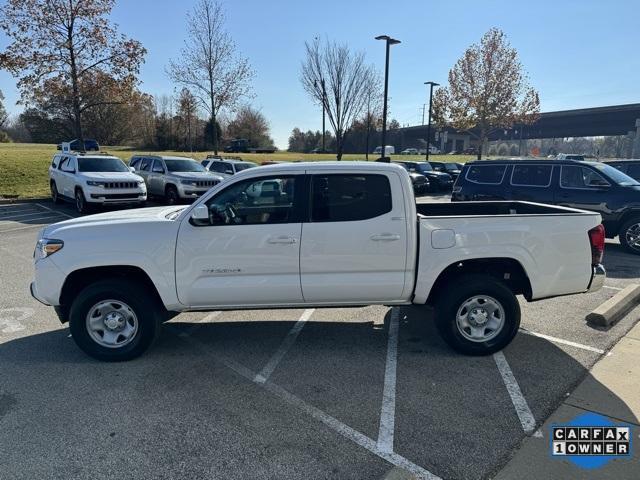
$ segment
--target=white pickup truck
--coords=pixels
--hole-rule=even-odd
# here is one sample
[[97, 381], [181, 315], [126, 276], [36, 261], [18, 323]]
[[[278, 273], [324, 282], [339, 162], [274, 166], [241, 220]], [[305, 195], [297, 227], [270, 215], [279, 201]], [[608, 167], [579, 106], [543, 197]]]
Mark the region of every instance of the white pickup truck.
[[604, 233], [598, 213], [524, 202], [475, 202], [416, 204], [408, 172], [398, 165], [361, 162], [319, 162], [275, 165], [245, 170], [217, 185], [191, 206], [148, 208], [87, 216], [47, 226], [40, 234], [35, 251], [35, 281], [30, 285], [33, 297], [55, 307], [62, 322], [70, 321], [71, 334], [81, 349], [97, 359], [112, 361], [132, 359], [147, 350], [163, 322], [178, 312], [235, 309], [331, 307], [372, 305], [433, 305], [437, 326], [447, 343], [462, 353], [477, 355], [493, 353], [510, 343], [519, 328], [520, 312], [516, 294], [532, 300], [600, 289], [606, 276], [601, 263], [604, 247]]

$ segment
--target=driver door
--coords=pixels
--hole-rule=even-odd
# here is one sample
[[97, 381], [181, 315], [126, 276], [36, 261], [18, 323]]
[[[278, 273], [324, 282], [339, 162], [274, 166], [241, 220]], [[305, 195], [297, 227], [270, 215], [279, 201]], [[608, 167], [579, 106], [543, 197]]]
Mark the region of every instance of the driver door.
[[176, 280], [179, 302], [192, 307], [214, 307], [239, 305], [250, 306], [293, 304], [303, 303], [300, 279], [299, 257], [305, 193], [306, 189], [304, 172], [296, 171], [252, 178], [232, 183], [205, 201], [209, 212], [209, 220], [202, 222], [187, 218], [183, 220], [178, 235], [176, 253]]

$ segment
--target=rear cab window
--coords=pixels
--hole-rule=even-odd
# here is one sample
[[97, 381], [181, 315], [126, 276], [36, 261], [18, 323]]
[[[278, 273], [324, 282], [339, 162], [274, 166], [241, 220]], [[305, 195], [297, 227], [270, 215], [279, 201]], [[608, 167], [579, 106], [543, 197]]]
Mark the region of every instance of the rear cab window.
[[471, 165], [467, 171], [465, 178], [470, 182], [480, 184], [492, 184], [496, 185], [501, 184], [504, 178], [507, 167], [504, 163], [503, 165]]
[[392, 211], [391, 185], [387, 176], [379, 174], [313, 174], [312, 179], [312, 201], [311, 222], [337, 222], [367, 220], [383, 215]]

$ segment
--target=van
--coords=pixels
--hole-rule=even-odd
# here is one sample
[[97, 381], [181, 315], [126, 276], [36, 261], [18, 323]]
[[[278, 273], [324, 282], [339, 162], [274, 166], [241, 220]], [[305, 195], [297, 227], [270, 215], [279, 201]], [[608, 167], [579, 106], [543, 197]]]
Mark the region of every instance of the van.
[[385, 146], [385, 150], [384, 155], [382, 155], [382, 146], [378, 146], [374, 149], [373, 154], [381, 155], [381, 156], [388, 156], [394, 154], [395, 154], [395, 147], [390, 145], [386, 145], [388, 146]]

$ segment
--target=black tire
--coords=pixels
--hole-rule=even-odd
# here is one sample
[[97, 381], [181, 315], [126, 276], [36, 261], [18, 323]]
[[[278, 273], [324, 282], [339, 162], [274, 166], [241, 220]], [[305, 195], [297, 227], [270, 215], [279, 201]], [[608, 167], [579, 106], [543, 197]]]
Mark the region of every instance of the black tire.
[[89, 204], [88, 204], [81, 188], [77, 188], [75, 192], [75, 198], [76, 210], [81, 214], [89, 213], [90, 209]]
[[619, 239], [622, 246], [629, 252], [640, 256], [640, 217], [634, 217], [625, 222], [620, 229], [619, 234]]
[[[72, 303], [69, 316], [69, 323], [72, 336], [78, 347], [91, 357], [103, 361], [114, 362], [131, 360], [141, 355], [152, 345], [159, 332], [159, 325], [162, 318], [161, 309], [153, 292], [147, 288], [129, 280], [116, 278], [98, 281], [88, 286], [80, 292]], [[128, 341], [121, 346], [106, 347], [93, 338], [98, 333], [90, 331], [88, 316], [95, 306], [103, 302], [109, 305], [114, 305], [106, 300], [124, 303], [135, 315], [135, 332]], [[106, 322], [103, 331], [103, 339], [106, 332]]]
[[165, 203], [169, 205], [174, 205], [178, 204], [180, 199], [178, 193], [177, 189], [174, 185], [170, 185], [166, 187], [165, 192]]
[[[492, 354], [504, 348], [512, 341], [520, 326], [520, 308], [516, 297], [508, 287], [494, 277], [488, 275], [470, 274], [456, 278], [441, 295], [435, 305], [435, 315], [437, 328], [447, 344], [460, 353], [477, 356]], [[488, 333], [485, 340], [478, 339], [474, 340], [468, 338], [471, 334], [471, 324], [468, 331], [463, 327], [459, 327], [458, 312], [470, 322], [473, 320], [472, 311], [479, 311], [480, 316], [484, 316], [485, 308], [492, 308], [498, 304], [502, 309], [504, 316], [501, 327], [494, 329], [495, 336], [491, 337], [491, 332], [488, 326], [488, 321], [486, 325], [474, 325]], [[467, 303], [476, 297], [490, 299], [485, 305], [476, 303]], [[466, 315], [464, 313], [464, 308], [471, 308]]]
[[51, 181], [50, 183], [50, 187], [52, 202], [55, 204], [59, 204], [63, 202], [60, 198], [55, 181]]

